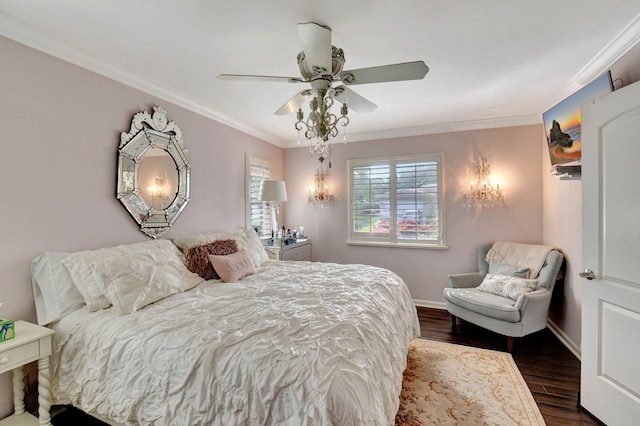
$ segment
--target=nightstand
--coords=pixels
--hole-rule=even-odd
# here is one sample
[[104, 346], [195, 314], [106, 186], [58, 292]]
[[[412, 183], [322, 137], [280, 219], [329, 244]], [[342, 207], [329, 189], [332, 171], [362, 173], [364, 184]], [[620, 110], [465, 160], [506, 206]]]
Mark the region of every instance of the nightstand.
[[298, 240], [294, 243], [283, 245], [264, 246], [271, 259], [280, 260], [307, 261], [311, 261], [311, 254], [312, 247], [310, 238], [303, 240]]
[[[15, 338], [0, 343], [0, 374], [13, 369], [14, 414], [0, 421], [0, 426], [37, 425], [52, 425], [49, 411], [51, 406], [50, 399], [50, 373], [49, 360], [52, 350], [52, 336], [55, 332], [48, 328], [21, 321], [15, 321]], [[25, 364], [38, 360], [38, 385], [39, 419], [25, 412], [24, 398], [25, 392], [24, 375], [23, 368]]]

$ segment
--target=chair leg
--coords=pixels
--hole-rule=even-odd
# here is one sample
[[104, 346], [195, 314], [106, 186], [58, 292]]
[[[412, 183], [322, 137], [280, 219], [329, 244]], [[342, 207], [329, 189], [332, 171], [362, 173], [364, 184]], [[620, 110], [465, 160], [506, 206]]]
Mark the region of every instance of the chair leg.
[[450, 315], [451, 319], [452, 330], [455, 332], [456, 330], [457, 332], [457, 317], [453, 315]]
[[507, 336], [507, 348], [509, 353], [511, 353], [513, 350], [513, 337], [509, 336]]

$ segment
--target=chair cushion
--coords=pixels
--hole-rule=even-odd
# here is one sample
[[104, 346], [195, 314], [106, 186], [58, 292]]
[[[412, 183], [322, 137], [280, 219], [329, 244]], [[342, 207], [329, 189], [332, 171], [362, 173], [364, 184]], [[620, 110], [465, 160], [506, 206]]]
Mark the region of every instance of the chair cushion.
[[514, 322], [520, 321], [521, 316], [520, 312], [515, 306], [515, 301], [511, 299], [493, 294], [480, 291], [476, 288], [444, 288], [444, 296], [447, 302], [477, 313], [490, 317], [505, 321]]

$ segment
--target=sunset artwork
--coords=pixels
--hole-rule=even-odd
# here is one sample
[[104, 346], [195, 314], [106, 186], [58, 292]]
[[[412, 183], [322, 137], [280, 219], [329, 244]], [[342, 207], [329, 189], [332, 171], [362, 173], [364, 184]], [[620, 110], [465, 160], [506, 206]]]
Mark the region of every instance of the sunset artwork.
[[596, 98], [612, 91], [611, 72], [607, 72], [555, 106], [543, 114], [543, 119], [549, 151], [552, 166], [575, 162], [581, 160], [581, 128], [580, 105], [588, 100]]

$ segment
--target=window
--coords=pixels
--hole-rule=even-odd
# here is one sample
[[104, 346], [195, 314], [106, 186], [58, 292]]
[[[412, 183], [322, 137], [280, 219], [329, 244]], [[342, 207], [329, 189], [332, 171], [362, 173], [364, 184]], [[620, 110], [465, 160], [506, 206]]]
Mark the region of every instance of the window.
[[349, 215], [350, 227], [349, 243], [368, 244], [428, 247], [445, 248], [443, 213], [443, 196], [444, 188], [442, 176], [443, 154], [430, 154], [418, 156], [355, 160], [349, 161], [350, 195]]
[[262, 237], [271, 237], [271, 210], [267, 207], [265, 202], [259, 200], [260, 189], [262, 180], [266, 180], [271, 178], [271, 167], [270, 162], [271, 161], [247, 154], [246, 157], [246, 180], [247, 185], [246, 192], [246, 217], [245, 222], [247, 227], [252, 227], [258, 230], [258, 234]]

